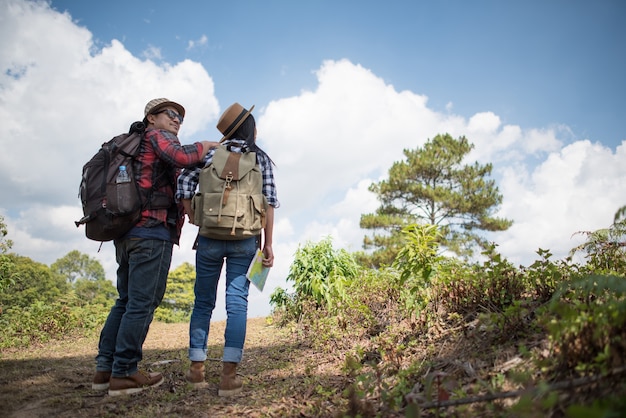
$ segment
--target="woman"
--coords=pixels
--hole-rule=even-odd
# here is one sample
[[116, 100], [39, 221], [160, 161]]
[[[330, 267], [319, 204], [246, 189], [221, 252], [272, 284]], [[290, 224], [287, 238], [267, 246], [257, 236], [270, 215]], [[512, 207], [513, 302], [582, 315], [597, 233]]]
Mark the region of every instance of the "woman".
[[[195, 301], [190, 323], [189, 335], [190, 339], [189, 354], [191, 365], [185, 379], [195, 387], [206, 387], [204, 363], [207, 357], [207, 344], [212, 312], [215, 307], [218, 283], [224, 260], [226, 260], [226, 307], [227, 315], [224, 350], [222, 360], [223, 364], [218, 394], [222, 396], [234, 396], [242, 391], [242, 383], [236, 374], [237, 365], [242, 361], [246, 331], [249, 283], [245, 275], [258, 247], [262, 249], [264, 257], [263, 263], [265, 267], [273, 266], [274, 256], [272, 247], [273, 235], [274, 209], [279, 207], [273, 173], [273, 162], [269, 157], [256, 143], [256, 126], [254, 118], [251, 113], [254, 106], [247, 110], [237, 103], [233, 103], [218, 120], [217, 128], [224, 135], [220, 142], [232, 152], [254, 152], [263, 178], [262, 192], [267, 200], [266, 220], [262, 235], [238, 240], [226, 240], [210, 238], [203, 236], [198, 236], [196, 259], [196, 280], [194, 289]], [[191, 199], [196, 191], [202, 166], [184, 170], [178, 179], [177, 198], [181, 199], [190, 220], [194, 220], [194, 215], [191, 205]], [[204, 160], [204, 168], [211, 163], [215, 150], [210, 150]]]

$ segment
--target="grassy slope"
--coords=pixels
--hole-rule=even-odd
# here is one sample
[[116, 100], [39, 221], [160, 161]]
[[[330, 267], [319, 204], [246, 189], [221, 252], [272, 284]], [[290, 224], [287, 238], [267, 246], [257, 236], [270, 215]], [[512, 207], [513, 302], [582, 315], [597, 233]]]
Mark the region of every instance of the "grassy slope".
[[[100, 417], [115, 416], [138, 417], [159, 417], [296, 416], [302, 411], [306, 416], [330, 416], [337, 405], [327, 404], [310, 383], [312, 379], [333, 388], [340, 381], [338, 359], [320, 358], [313, 352], [299, 345], [285, 329], [281, 330], [267, 325], [263, 318], [249, 320], [245, 357], [238, 371], [244, 377], [245, 389], [243, 396], [235, 400], [226, 400], [216, 396], [221, 364], [216, 360], [207, 360], [207, 376], [209, 387], [202, 390], [192, 390], [184, 383], [184, 373], [189, 364], [187, 360], [187, 324], [173, 324], [153, 323], [144, 347], [144, 359], [141, 366], [150, 370], [164, 373], [167, 381], [159, 387], [135, 395], [116, 398], [91, 390], [91, 379], [94, 371], [97, 337], [73, 337], [24, 350], [5, 350], [0, 353], [0, 416], [19, 417]], [[212, 324], [209, 357], [220, 358], [223, 341], [224, 321]]]
[[[98, 336], [74, 336], [24, 350], [5, 350], [0, 353], [0, 416], [15, 417], [107, 417], [114, 416], [137, 417], [309, 417], [366, 416], [405, 417], [408, 411], [394, 412], [386, 408], [382, 391], [367, 395], [349, 396], [349, 389], [358, 378], [345, 371], [346, 360], [358, 346], [363, 356], [363, 369], [392, 371], [395, 367], [403, 372], [418, 364], [414, 377], [405, 375], [395, 382], [416, 382], [413, 387], [407, 387], [404, 393], [411, 393], [415, 401], [422, 404], [450, 394], [450, 399], [488, 392], [491, 385], [501, 391], [517, 390], [526, 385], [516, 383], [513, 374], [522, 371], [526, 377], [541, 379], [542, 372], [535, 367], [537, 359], [550, 356], [547, 343], [541, 332], [508, 339], [481, 326], [478, 321], [445, 323], [422, 330], [413, 328], [410, 323], [396, 322], [375, 336], [335, 328], [336, 336], [326, 335], [321, 327], [290, 329], [271, 326], [262, 318], [249, 320], [245, 357], [239, 369], [245, 384], [243, 395], [235, 400], [217, 397], [224, 322], [212, 323], [207, 371], [208, 388], [195, 391], [184, 383], [184, 374], [187, 368], [187, 324], [153, 323], [144, 347], [143, 368], [164, 373], [166, 381], [163, 385], [136, 395], [112, 398], [102, 392], [91, 391], [91, 383]], [[436, 409], [421, 411], [423, 416], [564, 416], [558, 405], [548, 414], [539, 406], [547, 397], [535, 396], [534, 405], [525, 405], [522, 415], [511, 415], [509, 408], [518, 398], [502, 399], [440, 410], [441, 415], [436, 415]], [[618, 379], [568, 390], [568, 395], [581, 401], [593, 399], [605, 390], [620, 390], [626, 395], [625, 384]], [[405, 345], [402, 356], [394, 357], [399, 344]], [[425, 370], [434, 377], [429, 388]], [[369, 381], [370, 389], [382, 383]]]

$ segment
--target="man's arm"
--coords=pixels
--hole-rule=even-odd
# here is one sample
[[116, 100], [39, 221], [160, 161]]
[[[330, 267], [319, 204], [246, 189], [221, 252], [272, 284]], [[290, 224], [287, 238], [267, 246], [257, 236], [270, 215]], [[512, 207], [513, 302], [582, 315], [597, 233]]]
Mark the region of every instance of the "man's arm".
[[201, 142], [203, 146], [203, 150], [201, 154], [201, 159], [204, 158], [209, 151], [219, 146], [220, 144], [219, 142], [209, 141], [201, 141]]

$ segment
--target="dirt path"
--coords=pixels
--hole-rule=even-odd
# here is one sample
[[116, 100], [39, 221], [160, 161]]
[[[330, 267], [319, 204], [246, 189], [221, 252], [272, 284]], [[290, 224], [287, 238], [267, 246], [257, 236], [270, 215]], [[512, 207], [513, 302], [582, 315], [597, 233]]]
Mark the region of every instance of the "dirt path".
[[217, 397], [224, 326], [224, 321], [211, 324], [207, 370], [208, 388], [197, 390], [191, 388], [184, 382], [184, 375], [189, 363], [187, 359], [187, 324], [173, 324], [153, 323], [144, 346], [144, 359], [139, 366], [145, 369], [162, 372], [167, 380], [159, 387], [135, 395], [112, 398], [103, 392], [96, 392], [91, 389], [91, 381], [95, 368], [97, 337], [74, 337], [23, 350], [5, 350], [0, 353], [0, 417], [105, 417], [114, 416], [137, 417], [219, 417], [245, 416], [249, 417], [332, 416], [339, 406], [330, 404], [316, 393], [316, 388], [341, 384], [340, 359], [319, 359], [316, 354], [300, 346], [287, 330], [268, 326], [263, 318], [249, 320], [244, 360], [238, 371], [244, 379], [244, 393], [234, 401]]

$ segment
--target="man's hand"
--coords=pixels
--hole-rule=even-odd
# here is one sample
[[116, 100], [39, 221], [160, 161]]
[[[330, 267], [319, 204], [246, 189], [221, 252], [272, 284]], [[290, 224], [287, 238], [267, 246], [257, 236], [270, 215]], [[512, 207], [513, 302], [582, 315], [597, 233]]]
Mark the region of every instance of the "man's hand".
[[181, 199], [185, 212], [188, 216], [190, 224], [194, 224], [194, 212], [191, 206], [191, 199]]
[[219, 146], [220, 144], [219, 142], [209, 141], [202, 141], [203, 149], [203, 151], [201, 157], [204, 158], [209, 151], [210, 150]]

